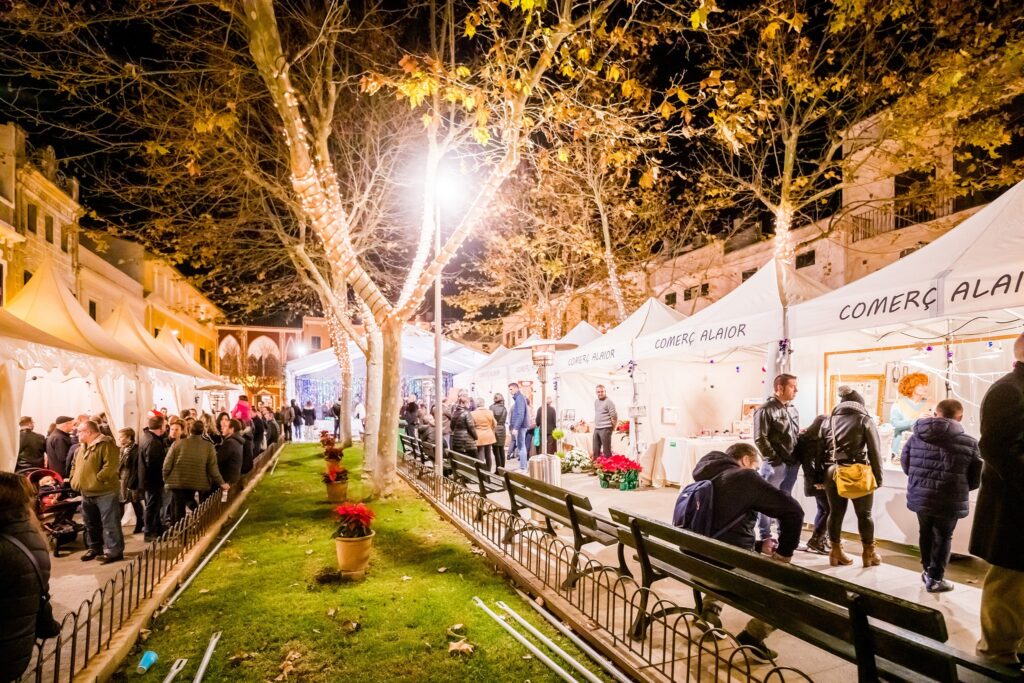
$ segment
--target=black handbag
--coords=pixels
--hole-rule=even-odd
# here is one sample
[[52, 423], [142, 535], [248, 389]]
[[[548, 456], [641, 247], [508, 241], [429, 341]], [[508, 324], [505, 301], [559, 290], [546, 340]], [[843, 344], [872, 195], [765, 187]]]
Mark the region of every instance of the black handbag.
[[46, 639], [58, 636], [61, 631], [61, 624], [54, 619], [48, 590], [44, 584], [40, 567], [33, 553], [19, 539], [7, 534], [0, 534], [5, 539], [19, 549], [31, 562], [35, 571], [40, 587], [40, 598], [37, 613], [35, 636], [40, 639]]

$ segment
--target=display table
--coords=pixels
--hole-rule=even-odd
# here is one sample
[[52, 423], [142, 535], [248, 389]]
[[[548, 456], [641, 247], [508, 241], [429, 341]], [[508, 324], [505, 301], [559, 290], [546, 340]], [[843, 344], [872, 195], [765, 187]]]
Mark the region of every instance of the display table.
[[[567, 432], [562, 440], [563, 448], [566, 452], [575, 448], [578, 448], [584, 451], [593, 458], [593, 432]], [[614, 454], [629, 454], [629, 438], [628, 433], [620, 432], [613, 432], [612, 437], [612, 448]]]
[[665, 471], [666, 481], [681, 486], [685, 486], [693, 481], [692, 472], [698, 460], [711, 451], [725, 451], [728, 447], [742, 439], [731, 435], [722, 435], [714, 437], [665, 437], [661, 455], [661, 461]]

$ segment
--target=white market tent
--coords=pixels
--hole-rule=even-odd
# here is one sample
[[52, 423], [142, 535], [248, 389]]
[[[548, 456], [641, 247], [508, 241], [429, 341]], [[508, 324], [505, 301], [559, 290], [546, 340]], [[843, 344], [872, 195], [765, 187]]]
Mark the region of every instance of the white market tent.
[[58, 366], [46, 367], [32, 376], [25, 386], [22, 401], [18, 403], [26, 413], [38, 418], [41, 423], [56, 416], [57, 412], [68, 414], [105, 411], [113, 429], [138, 424], [138, 402], [135, 395], [139, 366], [147, 367], [153, 360], [131, 350], [117, 341], [85, 312], [69, 289], [59, 279], [51, 263], [45, 262], [25, 286], [7, 305], [6, 310], [31, 325], [58, 338], [79, 353], [90, 357], [87, 363], [72, 368]]
[[510, 353], [510, 349], [501, 344], [478, 366], [461, 372], [456, 375], [454, 379], [454, 386], [461, 389], [472, 389], [478, 377], [486, 377], [491, 367], [496, 365], [506, 354]]
[[592, 342], [601, 337], [602, 333], [587, 321], [582, 320], [558, 341], [565, 343], [572, 343], [581, 346]]

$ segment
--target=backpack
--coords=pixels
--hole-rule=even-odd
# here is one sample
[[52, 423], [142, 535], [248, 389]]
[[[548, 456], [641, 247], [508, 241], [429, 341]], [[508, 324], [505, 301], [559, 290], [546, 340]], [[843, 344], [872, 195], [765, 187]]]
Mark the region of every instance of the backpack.
[[673, 525], [703, 536], [716, 539], [723, 535], [732, 528], [747, 515], [746, 511], [716, 532], [713, 531], [714, 493], [712, 479], [690, 483], [681, 490], [675, 505], [672, 521]]

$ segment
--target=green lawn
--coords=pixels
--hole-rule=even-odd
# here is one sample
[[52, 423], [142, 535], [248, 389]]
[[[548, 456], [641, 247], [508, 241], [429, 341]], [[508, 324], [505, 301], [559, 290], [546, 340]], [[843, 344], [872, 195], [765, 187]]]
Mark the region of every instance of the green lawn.
[[[318, 475], [322, 468], [318, 445], [289, 445], [273, 475], [266, 475], [244, 504], [251, 511], [227, 543], [170, 611], [154, 622], [152, 635], [126, 661], [114, 680], [132, 680], [142, 648], [156, 650], [160, 659], [145, 678], [161, 681], [175, 658], [188, 657], [189, 665], [177, 680], [191, 680], [213, 631], [224, 631], [206, 676], [207, 681], [270, 681], [282, 675], [282, 664], [292, 652], [293, 666], [287, 681], [555, 681], [556, 676], [471, 602], [478, 595], [498, 613], [494, 600], [503, 600], [584, 663], [582, 655], [519, 599], [504, 577], [491, 571], [483, 557], [472, 554], [470, 542], [403, 483], [393, 499], [370, 503], [377, 514], [374, 553], [368, 577], [363, 582], [322, 585], [315, 580], [319, 571], [336, 567], [331, 509]], [[351, 473], [349, 496], [356, 499], [367, 493], [361, 483], [361, 450], [347, 450], [344, 463]], [[457, 623], [476, 649], [470, 656], [449, 654], [447, 630]]]

